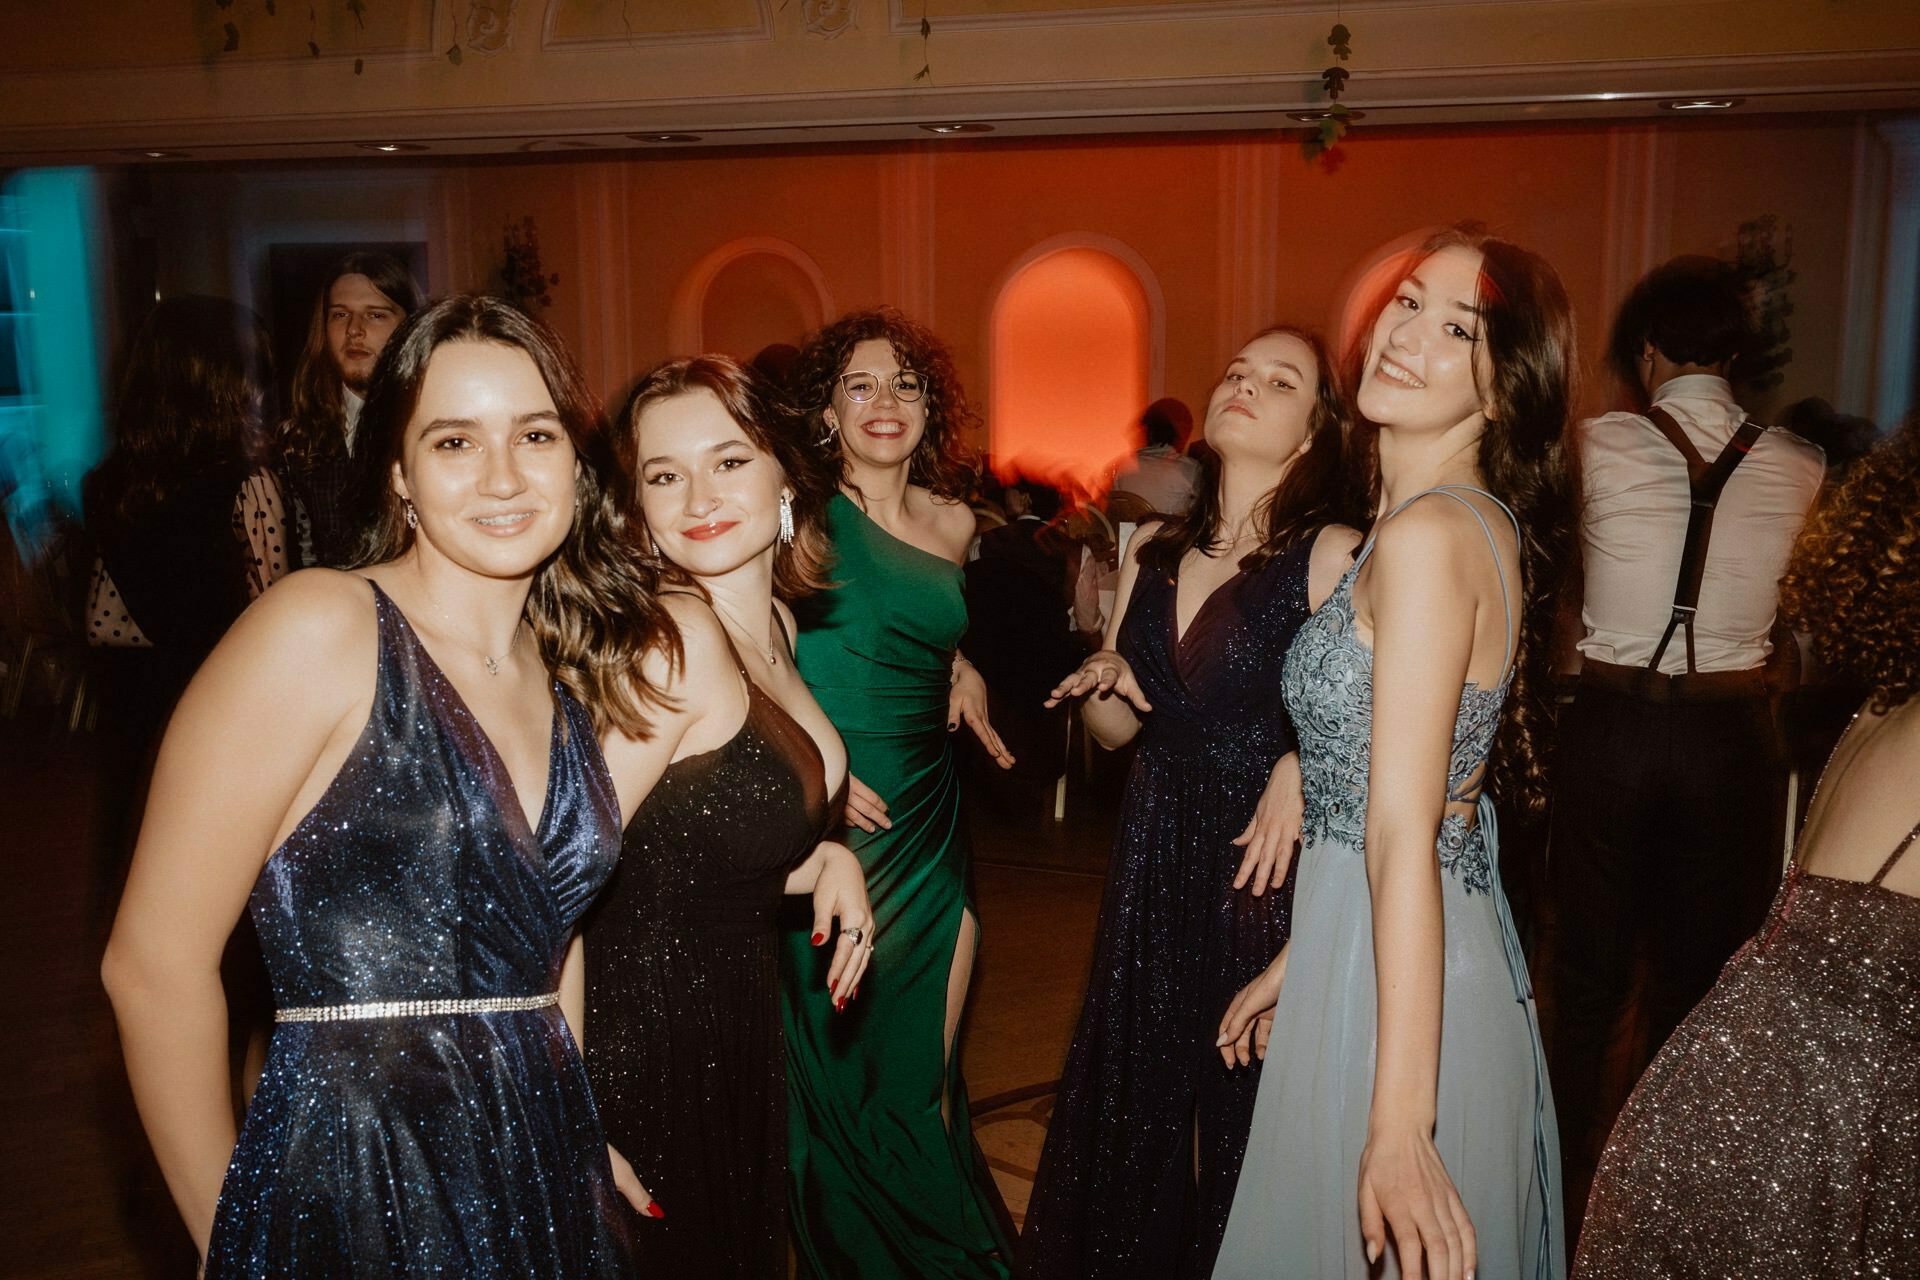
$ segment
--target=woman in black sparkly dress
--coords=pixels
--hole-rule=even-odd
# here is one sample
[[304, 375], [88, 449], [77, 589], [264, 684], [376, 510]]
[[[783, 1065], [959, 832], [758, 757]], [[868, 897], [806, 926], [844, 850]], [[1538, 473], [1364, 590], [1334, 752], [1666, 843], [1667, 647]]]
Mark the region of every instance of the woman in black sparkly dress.
[[1037, 1278], [1206, 1276], [1212, 1268], [1241, 1163], [1257, 1085], [1257, 1065], [1229, 1073], [1214, 1043], [1226, 1005], [1288, 939], [1293, 883], [1289, 873], [1301, 807], [1293, 733], [1281, 702], [1280, 667], [1294, 632], [1342, 574], [1359, 535], [1334, 522], [1344, 514], [1342, 448], [1346, 416], [1322, 342], [1309, 332], [1279, 327], [1256, 336], [1234, 356], [1210, 400], [1203, 430], [1218, 459], [1191, 514], [1135, 541], [1126, 558], [1106, 645], [1054, 691], [1054, 700], [1083, 695], [1086, 726], [1108, 748], [1141, 737], [1119, 817], [1085, 1006], [1066, 1062], [1020, 1246], [1020, 1275]]
[[774, 918], [784, 894], [812, 894], [815, 946], [833, 943], [834, 957], [821, 998], [840, 1008], [855, 997], [874, 944], [862, 870], [850, 850], [821, 838], [837, 821], [847, 779], [847, 752], [792, 665], [790, 617], [775, 595], [800, 596], [818, 584], [825, 544], [821, 521], [833, 484], [812, 465], [794, 428], [740, 366], [722, 356], [664, 364], [641, 381], [622, 416], [619, 447], [638, 496], [637, 537], [658, 568], [677, 637], [649, 656], [644, 678], [658, 709], [647, 738], [612, 735], [605, 749], [626, 822], [621, 866], [587, 926], [587, 1058], [590, 1078], [611, 1142], [652, 1192], [651, 1223], [636, 1223], [637, 1255], [645, 1275], [783, 1280], [787, 1273], [786, 1095]]

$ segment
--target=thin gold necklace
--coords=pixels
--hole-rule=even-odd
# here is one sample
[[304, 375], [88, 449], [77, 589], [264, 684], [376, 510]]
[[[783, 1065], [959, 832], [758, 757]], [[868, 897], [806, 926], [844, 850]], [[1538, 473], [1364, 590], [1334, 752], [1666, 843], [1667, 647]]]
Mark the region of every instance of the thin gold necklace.
[[[710, 602], [725, 622], [731, 622], [736, 632], [744, 637], [750, 634], [747, 627], [716, 597]], [[777, 666], [777, 651], [773, 636], [773, 626], [770, 618], [768, 641], [765, 656], [770, 667]]]

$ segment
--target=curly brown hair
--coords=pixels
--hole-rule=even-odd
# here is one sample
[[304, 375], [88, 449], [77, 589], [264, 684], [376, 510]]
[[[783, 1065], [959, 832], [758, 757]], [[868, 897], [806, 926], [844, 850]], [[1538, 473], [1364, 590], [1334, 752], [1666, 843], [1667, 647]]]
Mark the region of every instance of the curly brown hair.
[[[795, 534], [791, 542], [776, 544], [773, 573], [775, 595], [792, 602], [824, 587], [830, 547], [825, 514], [835, 491], [834, 480], [808, 442], [806, 425], [778, 392], [748, 368], [724, 354], [668, 360], [647, 372], [632, 391], [618, 417], [614, 446], [626, 483], [628, 526], [638, 535], [646, 526], [637, 496], [640, 473], [638, 422], [644, 409], [667, 400], [704, 391], [712, 394], [755, 446], [772, 458], [793, 491], [792, 506]], [[658, 561], [662, 579], [684, 586], [694, 585], [689, 575], [644, 546], [642, 555]]]
[[965, 502], [976, 482], [980, 466], [966, 438], [980, 420], [970, 407], [946, 345], [930, 331], [889, 306], [846, 314], [811, 335], [793, 370], [790, 386], [830, 469], [846, 484], [845, 458], [823, 418], [836, 380], [845, 370], [853, 348], [863, 341], [882, 338], [890, 344], [902, 368], [918, 372], [925, 380], [926, 427], [910, 459], [908, 480], [943, 498]]
[[1788, 621], [1810, 635], [1814, 653], [1825, 667], [1870, 687], [1871, 709], [1880, 715], [1913, 697], [1920, 682], [1920, 414], [1915, 415], [1894, 435], [1857, 462], [1842, 484], [1827, 493], [1801, 534], [1781, 585], [1781, 608]]

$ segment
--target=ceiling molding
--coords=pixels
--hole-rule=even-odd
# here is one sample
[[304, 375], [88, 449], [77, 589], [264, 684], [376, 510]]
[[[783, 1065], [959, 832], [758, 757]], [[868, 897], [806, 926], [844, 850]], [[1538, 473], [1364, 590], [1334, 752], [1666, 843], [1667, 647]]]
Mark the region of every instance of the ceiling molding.
[[[1067, 9], [1037, 9], [1011, 12], [942, 16], [928, 19], [936, 36], [943, 32], [1039, 29], [1076, 26], [1151, 23], [1181, 23], [1258, 18], [1289, 18], [1322, 14], [1337, 18], [1348, 11], [1421, 8], [1431, 9], [1471, 5], [1536, 4], [1539, 0], [1290, 0], [1213, 0], [1207, 3], [1181, 4], [1135, 4]], [[911, 12], [913, 0], [888, 0], [890, 35], [919, 37], [921, 16]]]
[[751, 26], [721, 27], [687, 31], [626, 34], [616, 37], [567, 37], [554, 35], [554, 26], [563, 0], [548, 0], [541, 22], [540, 50], [560, 52], [599, 52], [628, 53], [641, 49], [719, 43], [763, 43], [773, 41], [775, 34], [772, 0], [755, 0], [758, 22]]

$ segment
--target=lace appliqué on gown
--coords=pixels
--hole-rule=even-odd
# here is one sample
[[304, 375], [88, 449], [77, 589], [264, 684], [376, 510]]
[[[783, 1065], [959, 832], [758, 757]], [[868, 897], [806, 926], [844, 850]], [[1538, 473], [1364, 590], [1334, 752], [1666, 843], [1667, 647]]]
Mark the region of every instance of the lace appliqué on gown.
[[[1303, 625], [1283, 667], [1283, 687], [1302, 747], [1300, 754], [1305, 800], [1303, 840], [1310, 844], [1339, 840], [1358, 850], [1364, 848], [1370, 763], [1373, 696], [1372, 651], [1356, 636], [1352, 589], [1359, 564], [1353, 566], [1321, 609]], [[1487, 756], [1500, 722], [1510, 676], [1493, 689], [1482, 689], [1469, 682], [1463, 689], [1453, 732], [1448, 778], [1448, 801], [1473, 802], [1479, 795]], [[1483, 830], [1461, 813], [1448, 813], [1440, 825], [1437, 844], [1440, 866], [1472, 893], [1491, 893], [1494, 872]]]

